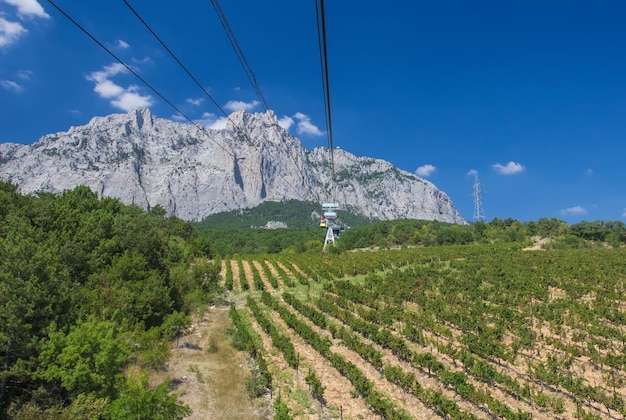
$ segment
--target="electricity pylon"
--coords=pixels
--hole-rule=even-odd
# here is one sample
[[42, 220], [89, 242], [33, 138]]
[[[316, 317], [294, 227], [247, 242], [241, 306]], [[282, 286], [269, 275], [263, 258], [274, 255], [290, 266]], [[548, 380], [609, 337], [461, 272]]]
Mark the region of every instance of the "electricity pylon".
[[475, 173], [475, 178], [473, 186], [474, 211], [473, 217], [474, 222], [484, 221], [485, 217], [482, 206], [482, 187], [479, 181], [478, 175], [479, 174]]

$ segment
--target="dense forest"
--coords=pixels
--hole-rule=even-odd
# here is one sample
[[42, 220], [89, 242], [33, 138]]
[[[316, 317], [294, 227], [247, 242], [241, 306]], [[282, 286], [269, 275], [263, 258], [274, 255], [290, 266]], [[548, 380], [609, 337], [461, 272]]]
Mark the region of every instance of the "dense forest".
[[[319, 224], [319, 215], [321, 214], [320, 203], [295, 200], [286, 200], [281, 202], [267, 201], [253, 208], [233, 210], [228, 212], [223, 212], [210, 215], [197, 224], [201, 228], [219, 227], [224, 228], [240, 228], [261, 227], [269, 221], [279, 221], [291, 228], [316, 228]], [[344, 210], [339, 210], [338, 214], [344, 224], [351, 226], [357, 226], [371, 222], [371, 220]]]
[[[161, 369], [168, 358], [171, 341], [190, 326], [191, 316], [211, 302], [220, 302], [225, 289], [233, 290], [233, 273], [228, 271], [224, 280], [222, 257], [255, 254], [274, 255], [282, 259], [274, 265], [283, 284], [290, 287], [297, 285], [280, 267], [289, 265], [289, 257], [305, 268], [313, 258], [320, 259], [324, 231], [314, 226], [273, 230], [220, 226], [214, 221], [196, 225], [167, 216], [164, 209], [156, 205], [149, 213], [111, 198], [100, 198], [88, 188], [80, 186], [60, 194], [21, 195], [13, 183], [0, 181], [0, 354], [2, 358], [0, 377], [0, 418], [22, 419], [49, 418], [146, 419], [150, 418], [179, 419], [191, 412], [170, 390], [167, 381], [157, 385], [148, 382], [148, 371]], [[359, 223], [344, 232], [330, 252], [338, 255], [358, 248], [379, 249], [514, 243], [517, 250], [539, 237], [552, 239], [544, 246], [555, 250], [581, 248], [616, 248], [626, 244], [626, 226], [621, 222], [582, 222], [572, 225], [553, 218], [524, 222], [508, 219], [464, 225], [412, 220]], [[341, 277], [358, 268], [351, 258], [320, 260], [315, 267], [330, 265], [324, 275], [319, 269], [295, 280], [306, 286], [313, 279]], [[264, 290], [260, 272], [252, 280], [240, 279], [240, 291]], [[277, 210], [286, 206], [268, 204], [269, 213], [254, 220], [280, 220]], [[338, 286], [326, 285], [335, 296], [344, 292]], [[279, 283], [266, 267], [265, 281]], [[267, 295], [263, 305], [278, 307]], [[317, 379], [313, 373], [309, 381], [315, 386]], [[249, 305], [254, 310], [255, 299]]]
[[[369, 221], [344, 211], [339, 211], [339, 224], [347, 227], [333, 252], [340, 252], [371, 247], [383, 249], [401, 246], [433, 246], [490, 243], [531, 243], [536, 237], [553, 239], [545, 247], [570, 249], [609, 245], [616, 246], [626, 243], [626, 225], [620, 221], [583, 221], [572, 225], [555, 218], [542, 218], [536, 221], [521, 222], [511, 218], [503, 219], [495, 218], [489, 222], [483, 221], [465, 225], [419, 220]], [[319, 228], [318, 220], [311, 217], [312, 210], [317, 209], [316, 204], [291, 200], [286, 202], [269, 202], [252, 209], [222, 213], [210, 216], [195, 225], [204, 235], [210, 237], [214, 253], [223, 257], [232, 255], [321, 252], [326, 231]], [[265, 229], [260, 227], [271, 220], [287, 223], [288, 229]]]
[[174, 218], [164, 218], [162, 209], [157, 207], [149, 215], [136, 206], [125, 206], [116, 199], [99, 197], [87, 187], [81, 187], [56, 195], [46, 193], [30, 196], [18, 194], [15, 185], [3, 181], [0, 185], [0, 352], [2, 359], [0, 378], [0, 417], [5, 418], [109, 418], [114, 419], [181, 418], [189, 412], [169, 391], [168, 384], [151, 387], [144, 372], [146, 368], [159, 369], [167, 359], [170, 340], [189, 325], [189, 313], [218, 297], [218, 269], [205, 257], [210, 257], [211, 249], [206, 239], [199, 236], [190, 224]]

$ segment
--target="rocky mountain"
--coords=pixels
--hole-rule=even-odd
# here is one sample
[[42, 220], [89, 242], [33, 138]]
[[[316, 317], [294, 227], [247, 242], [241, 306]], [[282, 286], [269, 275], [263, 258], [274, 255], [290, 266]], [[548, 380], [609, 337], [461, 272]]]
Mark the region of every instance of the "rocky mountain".
[[118, 197], [122, 202], [148, 209], [159, 204], [171, 214], [186, 220], [199, 220], [210, 214], [240, 208], [251, 208], [266, 200], [279, 201], [290, 199], [320, 202], [337, 201], [344, 209], [375, 219], [413, 218], [459, 223], [465, 223], [447, 195], [430, 182], [379, 159], [355, 156], [341, 149], [335, 149], [333, 153], [337, 180], [336, 187], [332, 189], [328, 149], [323, 147], [307, 151], [298, 140], [280, 127], [274, 112], [251, 114], [241, 111], [230, 114], [226, 129], [214, 130], [154, 117], [148, 109], [139, 108], [126, 113], [93, 118], [87, 125], [71, 128], [66, 132], [46, 135], [32, 145], [0, 144], [0, 178], [14, 182], [24, 194], [38, 191], [59, 192], [80, 185], [87, 185], [101, 196]]

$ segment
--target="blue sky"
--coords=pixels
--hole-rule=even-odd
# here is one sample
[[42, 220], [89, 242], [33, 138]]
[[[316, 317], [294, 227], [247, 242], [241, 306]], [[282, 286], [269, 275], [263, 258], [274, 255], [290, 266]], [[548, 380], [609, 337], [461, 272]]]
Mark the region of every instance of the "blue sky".
[[[473, 219], [472, 184], [477, 173], [483, 188], [483, 206], [486, 219], [510, 217], [524, 221], [555, 217], [573, 223], [582, 220], [626, 220], [626, 1], [428, 1], [326, 1], [327, 38], [334, 144], [354, 154], [386, 159], [400, 168], [421, 175], [448, 194], [465, 219]], [[92, 116], [123, 112], [136, 106], [148, 106], [158, 117], [180, 119], [172, 109], [44, 0], [0, 0], [0, 142], [32, 143], [44, 134], [67, 130], [70, 126], [86, 124]], [[327, 145], [314, 0], [222, 0], [221, 6], [270, 107], [307, 148]], [[190, 0], [185, 2], [128, 0], [227, 113], [242, 107], [253, 113], [263, 110], [239, 63], [209, 1]], [[222, 123], [220, 111], [189, 78], [120, 0], [54, 1], [191, 118], [213, 127]]]

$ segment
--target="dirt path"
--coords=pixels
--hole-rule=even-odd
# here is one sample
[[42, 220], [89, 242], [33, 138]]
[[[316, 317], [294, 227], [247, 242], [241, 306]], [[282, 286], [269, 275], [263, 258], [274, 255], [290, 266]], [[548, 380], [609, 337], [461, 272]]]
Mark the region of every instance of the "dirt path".
[[272, 262], [268, 260], [265, 261], [272, 275], [274, 276], [278, 283], [279, 287], [279, 289], [284, 289], [286, 286], [283, 281], [278, 272], [278, 271]]
[[[250, 376], [249, 359], [246, 354], [238, 351], [232, 345], [227, 330], [231, 325], [227, 307], [211, 307], [203, 318], [195, 323], [192, 333], [178, 340], [179, 347], [172, 350], [167, 370], [156, 374], [153, 380], [159, 382], [170, 378], [175, 392], [180, 395], [180, 400], [192, 409], [192, 414], [186, 419], [197, 420], [213, 419], [218, 420], [245, 419], [270, 419], [272, 410], [267, 400], [262, 398], [251, 400], [245, 390], [245, 380]], [[198, 347], [196, 349], [183, 347], [184, 342]]]
[[309, 278], [308, 274], [302, 270], [299, 266], [294, 263], [292, 263], [293, 268], [302, 276], [306, 278]]
[[226, 261], [224, 260], [221, 261], [220, 272], [219, 286], [224, 287], [225, 283], [226, 273], [227, 272], [226, 267]]
[[297, 277], [290, 269], [280, 262], [276, 260], [276, 264], [281, 267], [288, 277], [295, 283], [297, 283]]
[[233, 286], [232, 290], [238, 292], [242, 290], [241, 287], [240, 281], [239, 266], [236, 260], [230, 260], [229, 263], [231, 267], [232, 276], [233, 280]]
[[250, 290], [258, 290], [255, 285], [254, 282], [253, 274], [249, 261], [243, 260], [242, 259], [242, 264], [245, 278], [250, 288]]
[[544, 246], [552, 240], [551, 238], [542, 238], [538, 236], [534, 236], [530, 238], [534, 241], [533, 245], [522, 249], [524, 250], [522, 251], [528, 251], [545, 250]]
[[252, 263], [258, 272], [263, 283], [266, 291], [275, 291], [275, 290], [267, 278], [264, 271], [262, 266], [261, 263], [255, 260], [256, 261], [252, 261]]

